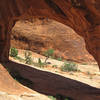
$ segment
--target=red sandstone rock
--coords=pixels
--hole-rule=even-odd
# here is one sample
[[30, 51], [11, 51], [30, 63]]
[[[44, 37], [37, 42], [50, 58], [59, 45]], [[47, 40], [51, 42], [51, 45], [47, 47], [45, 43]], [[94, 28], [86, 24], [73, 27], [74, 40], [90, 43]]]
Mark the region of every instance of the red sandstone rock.
[[[42, 0], [38, 2], [38, 0], [30, 0], [30, 2], [27, 0], [23, 1], [15, 0], [17, 1], [1, 0], [0, 3], [0, 13], [1, 11], [0, 22], [0, 59], [1, 61], [5, 61], [8, 60], [8, 54], [10, 46], [10, 41], [9, 43], [10, 37], [10, 33], [9, 33], [13, 26], [16, 20], [22, 19], [24, 18], [28, 18], [32, 15], [33, 16], [43, 16], [48, 17], [52, 19], [56, 20], [64, 24], [69, 26], [75, 30], [79, 35], [83, 36], [84, 39], [86, 43], [86, 47], [90, 54], [92, 54], [97, 61], [100, 66], [100, 55], [99, 51], [100, 46], [99, 41], [100, 41], [99, 34], [100, 30], [99, 26], [100, 22], [100, 9], [99, 11], [100, 0], [81, 0], [75, 0], [77, 1], [71, 0], [67, 0], [69, 1], [63, 0]], [[6, 5], [6, 9], [5, 7]], [[33, 5], [35, 6], [32, 6]]]
[[91, 63], [95, 62], [95, 61], [91, 55], [86, 51], [85, 46], [84, 40], [78, 35], [70, 28], [62, 24], [52, 20], [48, 19], [33, 19], [33, 21], [32, 22], [24, 21], [18, 21], [12, 31], [11, 42], [11, 46], [16, 48], [23, 49], [27, 49], [37, 53], [42, 54], [47, 50], [51, 48], [53, 48], [55, 52], [54, 53], [56, 58], [58, 58], [60, 57], [64, 59], [78, 62], [83, 63]]
[[[23, 84], [30, 87], [32, 89], [39, 92], [47, 95], [51, 95], [57, 97], [59, 95], [66, 97], [69, 97], [73, 99], [71, 100], [99, 100], [100, 98], [100, 89], [98, 89], [94, 87], [88, 85], [78, 81], [71, 79], [68, 78], [57, 74], [53, 72], [54, 73], [46, 71], [45, 71], [41, 69], [38, 69], [34, 68], [31, 66], [24, 65], [20, 64], [10, 61], [9, 63], [5, 63], [4, 66], [8, 68], [9, 68], [9, 69], [12, 73], [13, 76], [15, 77], [15, 76], [20, 78], [22, 79], [21, 82]], [[59, 100], [65, 100], [63, 99], [56, 99]]]
[[[86, 43], [86, 47], [90, 54], [92, 54], [98, 63], [100, 68], [100, 0], [0, 0], [0, 61], [4, 61], [4, 62], [8, 60], [9, 51], [10, 45], [10, 32], [12, 28], [14, 25], [15, 21], [21, 19], [25, 18], [29, 18], [31, 15], [36, 17], [41, 16], [41, 17], [45, 16], [58, 21], [64, 24], [69, 26], [75, 30], [77, 34], [82, 35]], [[71, 92], [67, 94], [68, 95], [69, 94], [69, 97], [72, 93], [72, 97], [75, 98], [77, 99], [75, 100], [80, 100], [80, 98], [90, 100], [99, 100], [100, 98], [100, 90], [99, 90], [92, 88], [93, 90], [92, 92], [90, 88], [86, 89], [78, 88], [79, 91], [77, 93], [81, 90], [83, 91], [82, 94], [79, 95], [79, 98], [76, 94], [78, 84], [77, 86], [76, 84], [76, 89], [74, 88], [75, 91], [71, 91]], [[64, 92], [62, 87], [63, 85], [62, 83], [60, 90], [59, 88], [57, 89], [61, 91], [59, 92], [61, 93], [66, 95], [66, 94], [66, 92]], [[39, 89], [39, 84], [36, 84], [36, 88], [35, 86], [34, 89]], [[44, 88], [45, 88], [49, 87], [45, 85]], [[36, 81], [38, 81], [38, 77], [37, 76]], [[73, 86], [73, 84], [71, 84], [69, 85]], [[26, 72], [28, 71], [26, 68]], [[61, 78], [60, 83], [62, 80]], [[29, 77], [28, 75], [27, 79]], [[42, 85], [44, 85], [43, 82]], [[80, 86], [82, 87], [83, 86], [79, 85]], [[56, 88], [57, 87], [53, 88], [56, 89]], [[23, 73], [22, 75], [24, 76]], [[41, 86], [40, 89], [41, 91]], [[85, 96], [84, 94], [85, 92]], [[66, 84], [67, 86], [67, 83]], [[68, 89], [67, 90], [68, 92]]]

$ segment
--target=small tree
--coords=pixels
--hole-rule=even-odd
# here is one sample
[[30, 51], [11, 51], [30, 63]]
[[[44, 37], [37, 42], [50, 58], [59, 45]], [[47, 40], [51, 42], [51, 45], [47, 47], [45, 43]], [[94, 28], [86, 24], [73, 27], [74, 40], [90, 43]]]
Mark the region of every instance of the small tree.
[[45, 63], [47, 63], [48, 58], [53, 56], [54, 52], [54, 50], [52, 49], [48, 49], [48, 50], [44, 52], [45, 57], [46, 55]]
[[15, 48], [11, 48], [10, 51], [10, 56], [13, 57], [17, 57], [18, 53], [18, 50]]

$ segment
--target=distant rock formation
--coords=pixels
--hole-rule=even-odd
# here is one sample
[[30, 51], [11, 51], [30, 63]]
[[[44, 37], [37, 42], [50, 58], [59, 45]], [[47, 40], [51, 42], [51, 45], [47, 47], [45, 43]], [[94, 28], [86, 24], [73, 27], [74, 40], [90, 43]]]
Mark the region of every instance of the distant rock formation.
[[11, 46], [16, 48], [25, 49], [32, 50], [30, 51], [36, 52], [40, 54], [41, 54], [45, 53], [43, 52], [51, 48], [53, 48], [55, 52], [54, 53], [56, 58], [60, 58], [60, 57], [64, 59], [78, 62], [83, 63], [91, 63], [95, 62], [95, 61], [91, 55], [86, 51], [85, 47], [85, 43], [83, 39], [76, 33], [70, 28], [62, 24], [52, 20], [43, 18], [41, 19], [36, 18], [30, 21], [23, 21], [23, 20], [16, 23], [16, 24], [12, 31], [11, 40]]

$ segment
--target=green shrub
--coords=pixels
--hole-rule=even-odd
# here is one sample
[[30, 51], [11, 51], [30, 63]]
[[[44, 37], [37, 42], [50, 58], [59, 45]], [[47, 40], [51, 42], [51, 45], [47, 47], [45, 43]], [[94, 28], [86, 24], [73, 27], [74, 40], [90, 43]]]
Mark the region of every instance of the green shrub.
[[25, 62], [25, 60], [19, 56], [14, 57], [15, 60], [19, 60], [21, 62]]
[[47, 62], [48, 58], [53, 56], [54, 52], [54, 50], [52, 49], [48, 49], [48, 50], [44, 52], [45, 57], [46, 55], [45, 64]]
[[53, 68], [57, 68], [57, 65], [52, 65]]
[[62, 58], [60, 57], [56, 59], [59, 61], [62, 61]]
[[31, 52], [27, 51], [26, 53], [25, 51], [25, 63], [31, 65], [33, 62], [31, 56]]
[[54, 50], [52, 49], [48, 49], [48, 50], [44, 52], [44, 55], [47, 57], [53, 56], [54, 52]]
[[38, 65], [39, 67], [43, 67], [43, 64], [40, 58], [38, 60]]
[[41, 68], [45, 67], [47, 64], [43, 62], [42, 62], [40, 58], [38, 58], [38, 62], [33, 62], [33, 65]]
[[78, 71], [77, 66], [75, 63], [71, 62], [65, 62], [64, 65], [61, 66], [61, 71], [69, 72], [70, 71]]
[[40, 58], [38, 59], [38, 63], [40, 63], [41, 65], [42, 62]]
[[37, 63], [38, 67], [42, 67], [46, 66], [46, 63], [43, 63], [39, 57], [38, 61], [38, 65]]
[[15, 48], [11, 48], [10, 51], [10, 56], [13, 57], [17, 57], [18, 53], [18, 50]]

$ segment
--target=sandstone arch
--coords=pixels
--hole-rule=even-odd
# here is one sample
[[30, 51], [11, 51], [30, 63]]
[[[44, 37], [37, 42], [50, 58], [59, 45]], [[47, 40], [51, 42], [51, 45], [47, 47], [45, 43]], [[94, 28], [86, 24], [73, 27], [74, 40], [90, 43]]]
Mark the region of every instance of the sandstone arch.
[[[21, 79], [20, 82], [24, 85], [40, 93], [47, 95], [51, 95], [56, 97], [56, 100], [65, 100], [66, 96], [67, 97], [71, 98], [67, 100], [99, 100], [100, 98], [100, 89], [98, 88], [96, 88], [86, 84], [79, 81], [74, 80], [57, 74], [55, 73], [50, 72], [33, 68], [30, 66], [25, 65], [21, 64], [11, 61], [8, 62], [10, 63], [3, 63], [3, 66], [9, 68], [9, 69], [11, 73], [14, 78], [19, 79], [17, 78]], [[60, 98], [57, 97], [61, 96], [60, 97]]]
[[0, 61], [8, 61], [8, 56], [10, 45], [10, 32], [16, 21], [17, 20], [24, 18], [28, 18], [31, 16], [39, 17], [43, 16], [44, 17], [48, 17], [52, 19], [56, 20], [64, 24], [69, 26], [74, 29], [77, 33], [83, 37], [86, 43], [86, 47], [90, 54], [92, 54], [94, 58], [95, 58], [99, 65], [100, 67], [100, 52], [99, 54], [100, 48], [99, 42], [100, 40], [100, 34], [99, 36], [100, 28], [100, 8], [99, 10], [100, 1], [98, 0], [59, 0], [29, 0], [31, 1], [25, 0], [1, 0], [0, 3], [0, 13], [1, 11], [0, 18]]
[[[100, 29], [100, 0], [0, 0], [0, 62], [4, 61], [4, 62], [8, 61], [9, 56], [10, 40], [10, 32], [16, 21], [20, 19], [28, 18], [32, 16], [39, 17], [48, 17], [52, 19], [56, 20], [64, 24], [69, 26], [75, 30], [76, 32], [77, 33], [83, 37], [86, 43], [86, 47], [90, 54], [92, 54], [98, 63], [100, 68], [100, 33], [99, 35]], [[100, 98], [99, 93], [100, 95], [100, 90], [95, 89], [91, 87], [94, 91], [89, 91], [89, 89], [84, 93], [89, 93], [87, 94], [92, 95], [94, 94], [94, 97], [96, 97], [96, 99], [94, 98], [91, 99], [91, 95], [87, 100], [99, 100], [97, 99]], [[84, 96], [82, 93], [79, 98], [84, 97]], [[74, 83], [70, 85], [73, 86]], [[73, 93], [77, 91], [72, 91]], [[78, 99], [76, 100], [81, 100], [79, 99]]]

